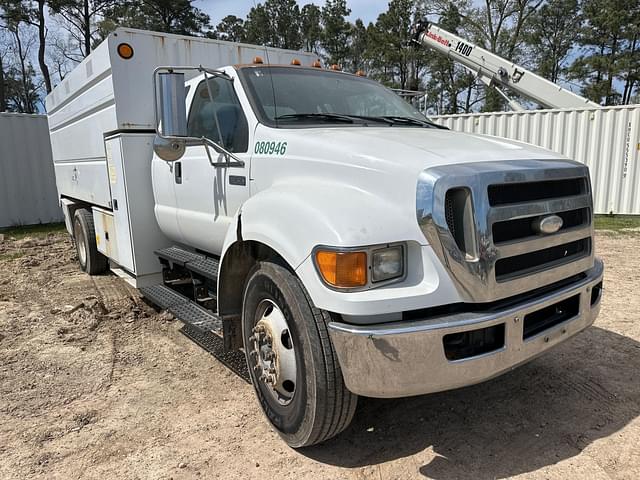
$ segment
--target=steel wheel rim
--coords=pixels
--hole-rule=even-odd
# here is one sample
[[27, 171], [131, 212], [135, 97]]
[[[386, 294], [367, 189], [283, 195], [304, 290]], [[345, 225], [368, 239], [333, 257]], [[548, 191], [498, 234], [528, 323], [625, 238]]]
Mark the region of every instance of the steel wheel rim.
[[286, 319], [280, 308], [271, 299], [265, 299], [260, 302], [256, 311], [254, 327], [250, 339], [250, 355], [256, 378], [279, 404], [283, 406], [289, 405], [294, 399], [297, 383], [297, 363], [295, 353], [295, 348]]
[[82, 266], [85, 266], [86, 264], [87, 255], [84, 234], [82, 227], [76, 221], [74, 232], [75, 230], [75, 238], [76, 242], [79, 261]]

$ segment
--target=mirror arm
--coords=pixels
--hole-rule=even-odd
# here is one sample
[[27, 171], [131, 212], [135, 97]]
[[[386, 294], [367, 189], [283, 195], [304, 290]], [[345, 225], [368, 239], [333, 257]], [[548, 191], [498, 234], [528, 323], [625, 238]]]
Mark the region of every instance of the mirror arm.
[[[220, 145], [204, 137], [200, 139], [200, 141], [205, 148], [211, 166], [216, 167], [245, 167], [245, 162], [235, 155], [224, 148]], [[215, 151], [219, 151], [222, 156], [223, 154], [226, 160], [222, 162], [218, 162], [214, 161], [209, 148], [213, 148]], [[230, 160], [230, 158], [234, 160], [232, 163]]]

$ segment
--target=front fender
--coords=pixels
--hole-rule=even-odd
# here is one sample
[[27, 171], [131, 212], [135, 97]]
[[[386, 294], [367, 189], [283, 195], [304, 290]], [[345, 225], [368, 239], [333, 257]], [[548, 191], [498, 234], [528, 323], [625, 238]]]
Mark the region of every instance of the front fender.
[[[404, 240], [414, 240], [424, 243], [424, 237], [420, 238], [414, 212], [402, 212], [394, 203], [351, 185], [331, 183], [321, 183], [314, 181], [274, 186], [251, 197], [239, 210], [242, 240], [252, 240], [266, 244], [282, 256], [293, 269], [298, 268], [317, 244], [339, 247], [366, 246]], [[222, 255], [238, 238], [236, 217], [236, 228], [229, 231]]]
[[[225, 240], [221, 261], [221, 273], [227, 264], [234, 261], [232, 247], [239, 241], [254, 241], [266, 245], [279, 254], [296, 273], [306, 288], [314, 304], [319, 308], [345, 315], [359, 316], [375, 322], [376, 315], [426, 307], [437, 298], [439, 302], [455, 303], [458, 299], [454, 288], [419, 230], [415, 216], [402, 211], [398, 204], [352, 186], [333, 183], [322, 184], [316, 181], [275, 186], [250, 198], [237, 214]], [[402, 283], [363, 292], [336, 292], [326, 287], [315, 270], [310, 256], [314, 247], [321, 245], [340, 247], [355, 247], [390, 243], [404, 240], [408, 243], [409, 269], [407, 277]], [[224, 311], [229, 311], [229, 303], [234, 305], [237, 312], [242, 299], [234, 293], [234, 299], [227, 299], [228, 291], [219, 298], [225, 297]], [[232, 278], [234, 290], [243, 281], [239, 278]]]

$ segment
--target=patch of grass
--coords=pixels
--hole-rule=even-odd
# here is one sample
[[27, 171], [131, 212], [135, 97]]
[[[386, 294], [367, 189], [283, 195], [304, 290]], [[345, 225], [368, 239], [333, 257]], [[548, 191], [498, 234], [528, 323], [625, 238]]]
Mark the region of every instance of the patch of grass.
[[22, 257], [26, 255], [26, 252], [20, 251], [21, 250], [18, 251], [1, 254], [0, 255], [0, 261], [9, 261], [17, 259]]
[[640, 229], [640, 216], [614, 215], [595, 215], [595, 226], [596, 230], [605, 230], [613, 232], [617, 234], [623, 234], [640, 233], [640, 232], [628, 231], [631, 229]]
[[6, 238], [14, 237], [13, 238], [19, 239], [27, 237], [45, 237], [50, 233], [56, 233], [64, 231], [66, 228], [64, 223], [53, 223], [51, 224], [41, 224], [16, 227], [12, 227], [5, 229], [0, 229], [0, 234], [4, 234]]

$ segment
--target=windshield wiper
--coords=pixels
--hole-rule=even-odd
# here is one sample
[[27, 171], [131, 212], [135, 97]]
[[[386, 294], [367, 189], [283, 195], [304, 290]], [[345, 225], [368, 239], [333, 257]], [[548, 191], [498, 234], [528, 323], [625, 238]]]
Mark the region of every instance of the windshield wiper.
[[353, 123], [354, 119], [349, 116], [340, 114], [330, 113], [297, 113], [295, 114], [290, 114], [282, 115], [275, 117], [275, 120], [302, 119], [315, 119], [329, 121], [337, 121], [347, 123]]
[[383, 118], [387, 119], [394, 122], [401, 123], [416, 125], [432, 128], [444, 129], [448, 130], [448, 128], [425, 119], [423, 120], [411, 117], [397, 116], [384, 116]]

